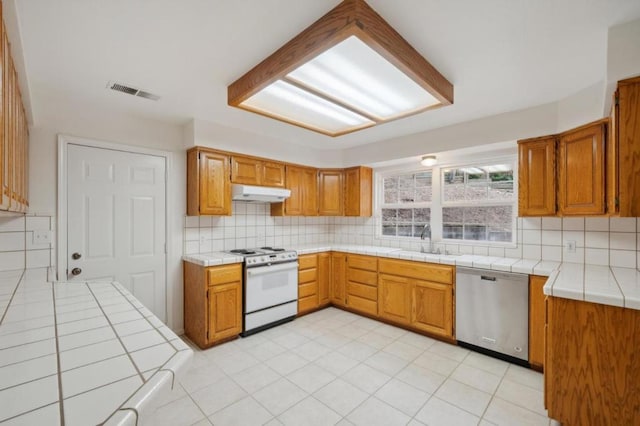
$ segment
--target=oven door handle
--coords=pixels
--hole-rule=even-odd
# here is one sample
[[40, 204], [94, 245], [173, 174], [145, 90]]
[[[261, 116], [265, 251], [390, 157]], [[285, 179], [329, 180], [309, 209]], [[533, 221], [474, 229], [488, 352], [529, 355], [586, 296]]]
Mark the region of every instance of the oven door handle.
[[298, 261], [294, 262], [289, 262], [281, 264], [267, 266], [263, 266], [252, 268], [247, 268], [247, 276], [256, 276], [268, 274], [287, 270], [298, 269]]

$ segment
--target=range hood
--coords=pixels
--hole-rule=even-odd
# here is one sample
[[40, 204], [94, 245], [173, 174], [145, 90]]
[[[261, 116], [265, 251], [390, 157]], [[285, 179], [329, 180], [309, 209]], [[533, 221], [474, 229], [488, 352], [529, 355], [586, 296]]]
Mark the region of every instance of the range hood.
[[276, 188], [268, 187], [233, 184], [232, 187], [232, 199], [236, 201], [277, 203], [281, 202], [290, 197], [291, 191], [287, 189]]

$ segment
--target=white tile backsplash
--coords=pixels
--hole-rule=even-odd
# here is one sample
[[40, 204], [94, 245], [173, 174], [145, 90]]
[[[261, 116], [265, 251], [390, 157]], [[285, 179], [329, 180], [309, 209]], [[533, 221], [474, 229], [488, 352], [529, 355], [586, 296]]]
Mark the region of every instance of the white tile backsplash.
[[[225, 217], [185, 217], [184, 250], [185, 254], [192, 254], [264, 245], [291, 247], [307, 244], [322, 243], [369, 245], [400, 248], [408, 250], [419, 250], [423, 242], [416, 240], [381, 238], [376, 234], [381, 218], [333, 217], [271, 217], [268, 204], [247, 204], [234, 202], [234, 215]], [[434, 246], [453, 253], [486, 255], [504, 257], [538, 259], [551, 261], [586, 262], [599, 265], [630, 265], [635, 267], [640, 255], [636, 250], [640, 247], [640, 233], [636, 232], [636, 218], [528, 218], [517, 218], [517, 229], [518, 243], [514, 246], [460, 243], [444, 244], [434, 241]], [[568, 253], [566, 247], [567, 241], [576, 241], [576, 253]], [[615, 250], [620, 257], [616, 260], [609, 250]]]
[[[0, 216], [0, 271], [22, 269], [26, 267], [48, 267], [52, 265], [54, 248], [53, 247], [54, 236], [53, 229], [54, 218], [50, 216]], [[52, 243], [33, 243], [33, 231], [49, 231]]]

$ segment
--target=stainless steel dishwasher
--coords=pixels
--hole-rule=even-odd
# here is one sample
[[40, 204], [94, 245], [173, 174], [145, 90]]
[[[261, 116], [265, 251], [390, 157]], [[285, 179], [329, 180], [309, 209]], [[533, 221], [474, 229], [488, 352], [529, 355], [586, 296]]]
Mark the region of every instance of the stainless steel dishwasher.
[[456, 267], [456, 338], [460, 345], [503, 359], [520, 364], [528, 365], [528, 275], [479, 269]]

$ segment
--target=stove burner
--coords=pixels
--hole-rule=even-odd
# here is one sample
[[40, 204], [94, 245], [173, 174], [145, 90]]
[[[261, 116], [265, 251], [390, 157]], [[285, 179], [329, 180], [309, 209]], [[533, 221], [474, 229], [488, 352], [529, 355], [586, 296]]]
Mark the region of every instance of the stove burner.
[[276, 252], [280, 252], [285, 250], [284, 248], [280, 248], [266, 247], [260, 247], [260, 249], [264, 250], [268, 250]]
[[229, 251], [232, 253], [241, 254], [247, 255], [256, 254], [256, 252], [251, 250], [243, 249], [234, 249]]

